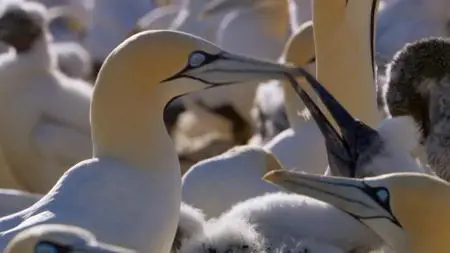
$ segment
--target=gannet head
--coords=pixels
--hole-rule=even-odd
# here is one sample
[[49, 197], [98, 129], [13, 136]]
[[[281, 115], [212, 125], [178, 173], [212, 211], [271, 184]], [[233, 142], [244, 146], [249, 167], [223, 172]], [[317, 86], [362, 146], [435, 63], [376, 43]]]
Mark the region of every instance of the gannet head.
[[407, 45], [395, 55], [387, 70], [388, 81], [385, 87], [384, 96], [389, 113], [394, 116], [405, 115], [410, 115], [420, 127], [421, 137], [421, 143], [425, 145], [427, 154], [428, 161], [432, 169], [441, 177], [450, 181], [449, 155], [450, 151], [445, 140], [448, 136], [449, 120], [449, 111], [450, 71], [449, 67], [450, 47], [450, 40], [441, 38], [427, 38]]
[[426, 174], [418, 173], [397, 173], [362, 179], [357, 179], [319, 176], [285, 171], [274, 171], [266, 175], [265, 179], [290, 191], [308, 196], [327, 202], [348, 213], [377, 232], [397, 252], [423, 252], [428, 250], [432, 252], [445, 252], [448, 248], [442, 248], [443, 244], [448, 245], [448, 213], [450, 205], [449, 184], [444, 181]]
[[43, 35], [43, 28], [46, 23], [46, 8], [41, 4], [36, 2], [22, 1], [16, 1], [10, 0], [0, 5], [0, 41], [1, 41], [15, 48], [17, 52], [21, 52], [26, 51], [31, 48], [31, 47], [36, 40]]
[[250, 81], [283, 78], [286, 73], [301, 75], [296, 68], [281, 64], [240, 56], [223, 51], [215, 45], [203, 39], [186, 33], [166, 30], [155, 30], [138, 33], [130, 37], [112, 51], [105, 61], [99, 73], [96, 85], [103, 83], [104, 78], [114, 77], [116, 80], [108, 80], [118, 82], [116, 73], [123, 73], [121, 78], [126, 82], [141, 86], [142, 90], [148, 90], [163, 87], [166, 93], [160, 95], [178, 96], [193, 91], [214, 86], [226, 85]]
[[111, 245], [101, 243], [96, 240], [94, 235], [83, 229], [73, 226], [55, 224], [51, 225], [45, 224], [47, 225], [38, 225], [25, 230], [16, 235], [8, 244], [5, 253], [25, 253], [72, 252], [101, 253], [132, 253], [134, 251]]
[[287, 41], [283, 54], [286, 62], [290, 62], [299, 65], [307, 65], [312, 64], [311, 73], [315, 72], [315, 46], [314, 42], [313, 21], [307, 21], [301, 25], [292, 37]]

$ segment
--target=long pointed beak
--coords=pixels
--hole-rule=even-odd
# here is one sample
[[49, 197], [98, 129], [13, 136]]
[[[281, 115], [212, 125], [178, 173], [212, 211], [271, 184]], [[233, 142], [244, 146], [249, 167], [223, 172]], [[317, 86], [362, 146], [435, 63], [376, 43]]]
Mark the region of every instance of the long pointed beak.
[[334, 129], [332, 125], [307, 93], [295, 84], [295, 80], [290, 80], [293, 87], [296, 92], [302, 99], [305, 105], [309, 110], [325, 138], [331, 174], [336, 176], [353, 177], [357, 177], [357, 166], [360, 156], [371, 146], [382, 142], [378, 132], [362, 122], [354, 118], [312, 75], [300, 68], [299, 70], [317, 94], [328, 110], [340, 129], [342, 136]]
[[213, 86], [222, 85], [227, 85], [236, 83], [262, 81], [273, 79], [284, 79], [287, 75], [298, 76], [303, 76], [303, 72], [298, 71], [299, 68], [289, 64], [284, 64], [233, 54], [225, 52], [220, 52], [219, 54], [206, 56], [209, 57], [203, 61], [208, 62], [198, 67], [193, 67], [189, 66], [179, 72], [171, 77], [162, 81], [165, 82], [180, 78], [190, 78]]
[[[360, 221], [375, 219], [386, 219], [400, 227], [402, 226], [393, 215], [388, 205], [379, 200], [379, 193], [376, 188], [370, 187], [363, 179], [355, 179], [335, 177], [330, 177], [293, 172], [285, 170], [280, 170], [267, 173], [263, 179], [290, 191], [299, 194], [305, 195], [328, 203], [348, 213]], [[382, 194], [390, 194], [386, 192]]]

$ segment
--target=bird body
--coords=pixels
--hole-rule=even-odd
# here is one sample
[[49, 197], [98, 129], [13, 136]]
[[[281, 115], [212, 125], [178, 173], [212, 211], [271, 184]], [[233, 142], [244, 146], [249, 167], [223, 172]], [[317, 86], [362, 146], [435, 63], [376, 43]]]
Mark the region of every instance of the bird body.
[[[2, 22], [7, 22], [10, 11], [19, 8], [21, 17], [33, 19], [32, 24], [43, 30], [36, 37], [29, 50], [11, 51], [0, 56], [0, 74], [2, 78], [0, 116], [3, 120], [0, 126], [0, 141], [2, 145], [4, 155], [14, 177], [26, 190], [39, 193], [46, 193], [67, 168], [81, 159], [88, 157], [90, 152], [89, 107], [92, 91], [91, 85], [81, 80], [69, 78], [56, 69], [56, 60], [50, 51], [48, 39], [45, 32], [45, 25], [42, 20], [45, 10], [40, 6], [34, 3], [23, 2], [18, 4], [6, 5], [3, 15]], [[10, 117], [12, 107], [15, 111], [14, 117]], [[28, 29], [24, 34], [31, 33]]]

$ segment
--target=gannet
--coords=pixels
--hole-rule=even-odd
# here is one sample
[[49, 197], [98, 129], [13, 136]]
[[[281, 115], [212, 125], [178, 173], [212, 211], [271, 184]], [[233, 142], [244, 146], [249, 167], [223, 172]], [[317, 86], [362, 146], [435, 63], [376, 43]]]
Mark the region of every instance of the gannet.
[[94, 233], [100, 240], [134, 249], [139, 252], [169, 252], [176, 232], [181, 200], [181, 174], [176, 152], [163, 123], [163, 113], [165, 105], [175, 97], [205, 88], [236, 83], [244, 83], [254, 79], [262, 80], [284, 78], [286, 73], [301, 74], [296, 67], [249, 58], [225, 52], [213, 44], [194, 36], [178, 32], [161, 30], [144, 32], [131, 36], [114, 49], [107, 58], [101, 69], [95, 85], [91, 107], [91, 121], [93, 149], [93, 158], [80, 162], [68, 170], [48, 193], [34, 205], [22, 211], [0, 219], [0, 251], [4, 248], [6, 243], [16, 234], [26, 228], [38, 224], [59, 223], [80, 226]]
[[434, 38], [428, 38], [407, 45], [395, 55], [387, 70], [387, 82], [384, 88], [387, 109], [392, 116], [409, 115], [413, 117], [415, 121], [420, 127], [420, 133], [421, 143], [425, 150], [424, 151], [421, 160], [437, 173], [437, 175], [446, 180], [450, 180], [450, 168], [448, 164], [448, 155], [450, 150], [446, 140], [449, 136], [448, 123], [449, 84], [450, 72], [447, 67], [449, 60], [450, 41], [446, 39]]
[[341, 0], [337, 1], [319, 0], [313, 0], [313, 14], [317, 77], [342, 104], [353, 115], [370, 126], [375, 127], [379, 124], [381, 118], [377, 107], [376, 100], [374, 44], [375, 14], [379, 0]]
[[277, 171], [265, 176], [266, 179], [288, 190], [327, 202], [348, 213], [374, 231], [398, 253], [407, 253], [432, 252], [441, 253], [448, 252], [449, 247], [448, 236], [450, 225], [448, 213], [450, 209], [450, 185], [446, 182], [433, 176], [419, 173], [395, 173], [374, 177], [359, 179], [320, 176], [284, 171]]
[[71, 79], [60, 72], [55, 66], [55, 58], [50, 49], [45, 17], [46, 10], [44, 6], [36, 2], [18, 1], [10, 1], [0, 5], [0, 40], [15, 48], [0, 56], [0, 76], [2, 81], [0, 115], [1, 119], [0, 130], [0, 141], [6, 161], [9, 166], [14, 177], [28, 192], [44, 193], [50, 189], [65, 170], [79, 160], [89, 157], [91, 149], [89, 118], [89, 107], [92, 91], [91, 85], [81, 80]]
[[60, 253], [67, 252], [104, 253], [133, 253], [133, 250], [127, 249], [97, 241], [95, 235], [84, 229], [73, 226], [58, 224], [51, 225], [41, 225], [30, 228], [20, 233], [11, 240], [4, 252], [7, 253], [39, 253], [56, 252]]
[[[419, 136], [417, 126], [412, 118], [408, 116], [383, 120], [377, 130], [356, 119], [310, 74], [306, 70], [300, 69], [306, 79], [325, 106], [333, 120], [338, 124], [339, 133], [333, 126], [321, 110], [306, 92], [297, 85], [293, 85], [295, 92], [300, 96], [317, 124], [325, 139], [327, 154], [329, 165], [326, 174], [331, 174], [336, 176], [361, 177], [383, 174], [393, 172], [416, 172], [425, 173], [426, 171], [416, 161], [412, 155], [414, 149], [418, 146]], [[296, 82], [292, 77], [287, 77], [292, 84]]]
[[387, 3], [385, 8], [379, 11], [376, 34], [376, 45], [377, 51], [386, 58], [390, 59], [397, 51], [402, 49], [406, 43], [413, 42], [420, 39], [433, 36], [436, 37], [446, 37], [450, 35], [450, 31], [448, 25], [450, 18], [449, 16], [450, 2], [445, 0], [392, 0]]
[[279, 169], [281, 166], [274, 155], [260, 147], [256, 146], [238, 146], [220, 155], [199, 162], [190, 168], [182, 178], [182, 196], [184, 202], [197, 208], [201, 209], [208, 218], [217, 217], [237, 203], [266, 193], [280, 191], [277, 188], [261, 180], [262, 175], [269, 171]]
[[[237, 204], [216, 219], [209, 220], [204, 227], [204, 232], [195, 235], [185, 242], [181, 251], [186, 247], [186, 252], [207, 252], [201, 247], [209, 248], [218, 252], [227, 252], [226, 250], [241, 245], [247, 245], [251, 248], [262, 248], [269, 252], [299, 252], [294, 249], [303, 244], [308, 252], [329, 252], [323, 249], [337, 248], [339, 252], [363, 252], [381, 247], [382, 239], [374, 232], [344, 212], [326, 203], [308, 197], [279, 192], [267, 194], [246, 200]], [[345, 233], [339, 232], [345, 226]]]

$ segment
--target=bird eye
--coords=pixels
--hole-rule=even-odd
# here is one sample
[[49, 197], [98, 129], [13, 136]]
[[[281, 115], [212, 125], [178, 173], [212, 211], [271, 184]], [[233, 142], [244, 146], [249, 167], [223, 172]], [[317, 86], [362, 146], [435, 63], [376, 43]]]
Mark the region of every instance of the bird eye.
[[380, 200], [384, 202], [386, 202], [387, 201], [389, 197], [389, 193], [386, 189], [382, 188], [380, 189], [376, 192], [376, 194], [379, 199]]
[[35, 249], [35, 253], [59, 253], [59, 252], [56, 246], [52, 244], [48, 243], [40, 243], [36, 245]]
[[205, 54], [201, 52], [194, 52], [190, 55], [189, 59], [189, 63], [190, 67], [198, 67], [205, 63], [206, 58]]

